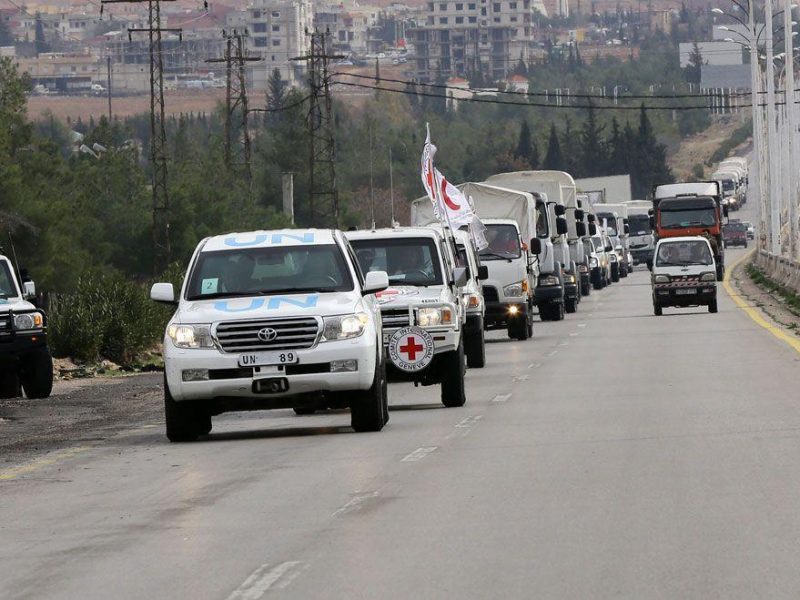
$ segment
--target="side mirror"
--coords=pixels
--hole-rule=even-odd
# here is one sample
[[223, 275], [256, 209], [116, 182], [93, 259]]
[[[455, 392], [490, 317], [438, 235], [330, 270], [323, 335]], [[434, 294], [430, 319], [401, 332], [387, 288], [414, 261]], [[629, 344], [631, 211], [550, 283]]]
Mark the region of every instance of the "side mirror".
[[596, 215], [591, 213], [589, 214], [588, 215], [588, 220], [590, 224], [596, 222]]
[[566, 214], [566, 209], [564, 205], [555, 204], [555, 214], [558, 216], [562, 216]]
[[174, 288], [172, 283], [154, 283], [151, 289], [150, 296], [151, 300], [162, 303], [171, 304], [176, 304]]
[[362, 294], [363, 296], [376, 293], [384, 290], [389, 287], [389, 281], [388, 274], [384, 271], [369, 271], [365, 277], [365, 283], [362, 289]]
[[467, 272], [466, 268], [461, 267], [457, 267], [453, 269], [453, 279], [456, 287], [464, 287], [467, 283], [468, 279], [467, 276]]
[[589, 225], [589, 234], [593, 236], [597, 234], [597, 226], [594, 222], [590, 222]]
[[649, 218], [649, 221], [651, 230], [655, 230], [656, 226], [655, 221], [655, 217], [651, 215]]
[[580, 237], [584, 237], [586, 234], [586, 224], [582, 221], [578, 221], [576, 224], [576, 232], [579, 238]]
[[568, 233], [568, 225], [566, 219], [563, 217], [557, 217], [556, 222], [556, 226], [557, 234], [564, 235]]
[[630, 230], [630, 228], [628, 224], [626, 222], [624, 225], [624, 232], [625, 234], [629, 234]]
[[32, 281], [27, 281], [23, 283], [23, 294], [24, 298], [28, 299], [36, 297], [36, 292], [35, 283]]
[[542, 244], [540, 238], [531, 238], [530, 243], [530, 249], [531, 253], [537, 255], [541, 254], [542, 250]]
[[575, 217], [577, 221], [582, 221], [584, 218], [584, 211], [580, 209], [576, 209], [575, 212]]
[[478, 279], [482, 281], [487, 280], [489, 277], [489, 273], [488, 266], [484, 265], [482, 265], [478, 267], [478, 273], [477, 271]]

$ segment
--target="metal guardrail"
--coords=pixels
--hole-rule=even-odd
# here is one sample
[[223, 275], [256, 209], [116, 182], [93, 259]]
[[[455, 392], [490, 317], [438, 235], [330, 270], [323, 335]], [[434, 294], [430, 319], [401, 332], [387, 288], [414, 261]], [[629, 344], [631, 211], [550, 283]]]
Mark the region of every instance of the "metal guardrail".
[[800, 263], [791, 260], [785, 257], [775, 255], [759, 249], [755, 257], [755, 264], [771, 279], [777, 283], [800, 294]]

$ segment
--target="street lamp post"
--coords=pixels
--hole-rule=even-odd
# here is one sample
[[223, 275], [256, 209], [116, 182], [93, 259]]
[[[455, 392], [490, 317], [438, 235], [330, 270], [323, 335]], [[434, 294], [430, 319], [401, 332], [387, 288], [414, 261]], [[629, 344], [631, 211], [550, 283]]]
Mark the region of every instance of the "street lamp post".
[[794, 59], [792, 23], [792, 6], [789, 0], [785, 0], [784, 14], [785, 64], [785, 104], [784, 108], [787, 122], [784, 133], [787, 146], [787, 160], [788, 164], [785, 170], [785, 191], [788, 201], [789, 234], [788, 247], [790, 259], [795, 261], [796, 255], [796, 219], [797, 183], [796, 169], [797, 145], [796, 135], [797, 127], [795, 107]]
[[778, 197], [777, 180], [777, 172], [778, 164], [776, 159], [779, 155], [776, 147], [775, 96], [775, 88], [773, 54], [773, 9], [772, 0], [765, 0], [765, 31], [766, 79], [767, 103], [766, 109], [767, 117], [767, 134], [769, 182], [768, 194], [770, 233], [770, 251], [777, 256], [780, 252], [780, 202]]

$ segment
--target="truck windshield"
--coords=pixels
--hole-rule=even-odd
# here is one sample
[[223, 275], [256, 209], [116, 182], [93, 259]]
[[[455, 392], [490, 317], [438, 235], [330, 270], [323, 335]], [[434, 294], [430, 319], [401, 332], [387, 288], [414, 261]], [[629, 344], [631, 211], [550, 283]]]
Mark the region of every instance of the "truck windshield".
[[637, 214], [629, 216], [629, 220], [630, 236], [636, 236], [647, 235], [651, 233], [650, 220], [648, 215]]
[[4, 298], [15, 297], [19, 295], [17, 289], [14, 278], [9, 267], [9, 263], [3, 260], [0, 270], [0, 298]]
[[517, 229], [513, 225], [489, 224], [487, 226], [486, 238], [488, 242], [488, 247], [480, 251], [481, 258], [485, 260], [498, 260], [519, 258], [521, 255], [521, 251]]
[[722, 182], [723, 191], [726, 192], [733, 192], [735, 188], [735, 184], [733, 180], [731, 179], [723, 179]]
[[617, 226], [616, 219], [614, 215], [610, 213], [597, 213], [597, 217], [602, 225], [603, 218], [607, 220], [606, 227], [607, 232], [609, 236], [617, 236]]
[[360, 266], [365, 273], [371, 271], [387, 271], [391, 284], [415, 286], [443, 285], [443, 279], [436, 245], [433, 239], [427, 238], [374, 238], [351, 240], [351, 244], [355, 249]]
[[709, 245], [705, 240], [700, 239], [695, 241], [680, 241], [660, 243], [658, 250], [656, 264], [658, 266], [712, 265], [713, 261]]
[[595, 251], [600, 252], [604, 251], [604, 245], [602, 239], [598, 237], [592, 237], [591, 239], [594, 246]]
[[353, 281], [342, 253], [337, 245], [326, 245], [253, 248], [208, 252], [201, 252], [190, 276], [187, 297], [188, 301], [214, 298], [277, 294], [319, 292], [337, 292], [353, 290]]
[[717, 225], [715, 210], [711, 207], [699, 207], [677, 210], [661, 211], [660, 220], [660, 227], [667, 229], [674, 229], [690, 227], [712, 227]]

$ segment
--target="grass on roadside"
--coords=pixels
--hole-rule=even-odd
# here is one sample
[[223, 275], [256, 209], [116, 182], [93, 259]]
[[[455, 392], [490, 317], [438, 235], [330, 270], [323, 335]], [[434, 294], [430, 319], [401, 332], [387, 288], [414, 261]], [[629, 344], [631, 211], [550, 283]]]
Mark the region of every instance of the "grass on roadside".
[[778, 297], [783, 301], [786, 308], [795, 315], [800, 316], [800, 296], [792, 290], [776, 282], [765, 274], [762, 270], [752, 263], [746, 265], [746, 271], [748, 275], [755, 284], [765, 289], [770, 293]]

